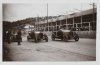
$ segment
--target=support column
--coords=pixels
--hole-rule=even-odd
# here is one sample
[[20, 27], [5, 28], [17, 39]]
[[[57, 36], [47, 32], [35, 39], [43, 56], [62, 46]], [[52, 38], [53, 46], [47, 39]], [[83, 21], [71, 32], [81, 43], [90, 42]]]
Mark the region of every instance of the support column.
[[91, 30], [90, 21], [89, 23], [89, 32]]
[[82, 27], [82, 14], [81, 16], [81, 29]]
[[66, 29], [68, 29], [67, 21], [67, 17], [66, 20]]
[[61, 19], [60, 21], [60, 29], [61, 27]]
[[67, 13], [66, 17], [66, 29], [68, 29], [67, 21], [68, 17], [67, 16], [68, 16], [68, 12], [65, 13]]
[[74, 27], [74, 16], [73, 18], [73, 29]]

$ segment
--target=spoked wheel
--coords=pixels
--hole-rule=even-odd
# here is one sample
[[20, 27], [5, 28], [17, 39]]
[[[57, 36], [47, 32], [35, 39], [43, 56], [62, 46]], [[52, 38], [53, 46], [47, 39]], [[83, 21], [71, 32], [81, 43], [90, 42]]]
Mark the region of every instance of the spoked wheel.
[[46, 40], [47, 43], [48, 41], [48, 37], [47, 36], [45, 40]]
[[43, 35], [43, 41], [44, 39], [47, 43], [48, 42], [48, 38], [47, 35]]
[[52, 34], [52, 37], [51, 37], [54, 42], [55, 38]]
[[38, 41], [35, 37], [35, 43], [39, 42]]
[[68, 38], [64, 36], [63, 39], [63, 41], [68, 41]]
[[75, 36], [74, 40], [75, 38], [75, 41], [79, 41], [79, 36]]
[[27, 36], [27, 41], [29, 41], [29, 38]]

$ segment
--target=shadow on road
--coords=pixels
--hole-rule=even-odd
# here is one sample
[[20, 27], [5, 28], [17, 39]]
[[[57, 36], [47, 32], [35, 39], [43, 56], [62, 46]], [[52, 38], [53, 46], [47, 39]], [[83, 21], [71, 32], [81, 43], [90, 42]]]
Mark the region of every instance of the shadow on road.
[[68, 42], [74, 43], [75, 42], [79, 42], [77, 41], [72, 40], [64, 41], [58, 39], [53, 41], [58, 42], [62, 42], [60, 43], [65, 42], [67, 43]]

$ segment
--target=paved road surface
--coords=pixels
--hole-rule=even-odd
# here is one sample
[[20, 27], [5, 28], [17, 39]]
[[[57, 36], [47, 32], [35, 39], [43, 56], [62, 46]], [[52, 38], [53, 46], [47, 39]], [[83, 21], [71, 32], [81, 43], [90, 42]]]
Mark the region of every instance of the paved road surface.
[[96, 59], [96, 40], [94, 39], [80, 38], [81, 39], [77, 42], [76, 42], [73, 40], [67, 41], [69, 42], [64, 42], [59, 40], [53, 41], [49, 38], [49, 41], [47, 42], [42, 41], [42, 42], [37, 43], [30, 41], [29, 43], [26, 38], [25, 36], [23, 39], [23, 41], [19, 47], [17, 43], [18, 42], [14, 42], [10, 44], [5, 44], [9, 50], [8, 53], [8, 55], [5, 55], [12, 61], [95, 61]]

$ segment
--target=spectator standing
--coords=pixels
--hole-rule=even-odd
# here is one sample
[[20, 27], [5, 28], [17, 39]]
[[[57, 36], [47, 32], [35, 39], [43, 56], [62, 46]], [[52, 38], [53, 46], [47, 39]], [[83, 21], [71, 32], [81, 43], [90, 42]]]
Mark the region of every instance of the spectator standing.
[[11, 42], [10, 43], [11, 39], [10, 41], [11, 37], [11, 31], [9, 30], [7, 31], [6, 32], [6, 38], [8, 43], [10, 44]]
[[22, 45], [20, 44], [21, 40], [21, 30], [18, 30], [17, 35], [17, 36], [18, 45]]

